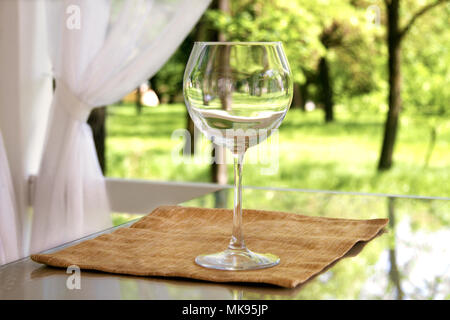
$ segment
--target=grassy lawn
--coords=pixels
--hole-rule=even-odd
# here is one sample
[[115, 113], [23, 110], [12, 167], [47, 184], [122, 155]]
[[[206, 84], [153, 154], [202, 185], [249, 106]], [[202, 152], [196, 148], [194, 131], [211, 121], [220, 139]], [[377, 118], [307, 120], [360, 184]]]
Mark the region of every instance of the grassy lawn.
[[[439, 128], [436, 143], [428, 165], [424, 167], [430, 136], [430, 129], [425, 120], [402, 114], [394, 156], [394, 167], [387, 172], [377, 173], [376, 167], [382, 141], [384, 114], [378, 113], [356, 115], [337, 109], [335, 123], [324, 125], [322, 110], [305, 113], [299, 110], [290, 110], [279, 130], [279, 170], [268, 175], [261, 172], [261, 165], [248, 163], [244, 169], [244, 184], [248, 186], [268, 186], [315, 189], [450, 197], [450, 119], [444, 120]], [[133, 104], [108, 106], [106, 153], [107, 176], [115, 177], [178, 181], [195, 181], [210, 182], [209, 165], [185, 158], [190, 164], [173, 162], [172, 152], [181, 146], [182, 141], [171, 137], [174, 130], [185, 128], [186, 118], [186, 110], [183, 104], [164, 105], [154, 108], [143, 108], [142, 115], [138, 115]], [[208, 156], [207, 146], [201, 145], [199, 156]], [[229, 183], [232, 183], [232, 168], [230, 164], [229, 169]], [[252, 148], [246, 157], [252, 160]]]

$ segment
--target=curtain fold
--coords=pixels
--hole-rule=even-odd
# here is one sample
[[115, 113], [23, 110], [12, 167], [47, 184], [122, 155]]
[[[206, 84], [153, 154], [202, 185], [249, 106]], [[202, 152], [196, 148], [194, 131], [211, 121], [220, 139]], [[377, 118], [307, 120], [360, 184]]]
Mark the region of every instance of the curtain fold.
[[15, 198], [8, 162], [1, 132], [0, 133], [0, 265], [16, 260], [20, 257], [19, 251], [18, 240], [17, 220], [15, 206]]
[[[209, 4], [210, 0], [69, 0], [47, 0], [47, 17], [50, 43], [50, 51], [56, 83], [56, 89], [51, 108], [51, 115], [41, 167], [36, 182], [32, 231], [30, 250], [35, 253], [75, 239], [110, 226], [109, 205], [104, 179], [97, 158], [90, 128], [86, 123], [87, 117], [93, 108], [114, 103], [156, 73], [168, 59], [189, 32]], [[73, 29], [66, 23], [69, 19], [80, 19]], [[70, 15], [69, 7], [77, 9]]]

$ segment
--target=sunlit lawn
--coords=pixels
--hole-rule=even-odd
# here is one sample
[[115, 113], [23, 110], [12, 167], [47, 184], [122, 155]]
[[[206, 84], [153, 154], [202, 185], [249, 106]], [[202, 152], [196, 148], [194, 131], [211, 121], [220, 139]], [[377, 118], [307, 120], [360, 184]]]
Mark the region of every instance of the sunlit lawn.
[[[279, 130], [279, 161], [278, 170], [269, 175], [263, 173], [261, 169], [265, 165], [247, 164], [244, 169], [244, 184], [250, 186], [265, 186], [383, 193], [450, 197], [450, 120], [446, 120], [439, 128], [437, 139], [428, 167], [424, 167], [430, 136], [430, 129], [425, 120], [403, 114], [394, 156], [395, 162], [393, 169], [380, 174], [375, 170], [379, 154], [383, 129], [384, 113], [357, 115], [337, 110], [337, 122], [324, 125], [322, 110], [304, 113], [300, 110], [291, 109]], [[182, 144], [181, 138], [172, 138], [172, 131], [186, 127], [186, 111], [184, 105], [180, 104], [143, 108], [142, 115], [138, 115], [133, 104], [108, 106], [106, 154], [107, 175], [115, 177], [178, 181], [210, 181], [209, 164], [195, 163], [192, 159], [184, 158], [184, 162], [174, 161], [173, 156]], [[200, 147], [200, 156], [207, 157], [209, 153], [206, 148]], [[229, 183], [232, 183], [231, 164], [229, 170]], [[252, 159], [252, 154], [250, 149], [247, 159]]]

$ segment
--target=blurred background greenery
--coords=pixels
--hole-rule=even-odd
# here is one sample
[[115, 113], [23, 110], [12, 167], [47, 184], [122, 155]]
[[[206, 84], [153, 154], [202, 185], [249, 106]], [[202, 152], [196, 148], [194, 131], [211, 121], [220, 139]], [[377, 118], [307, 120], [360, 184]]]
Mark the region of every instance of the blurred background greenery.
[[[444, 0], [318, 0], [314, 1], [286, 0], [215, 0], [177, 50], [162, 68], [148, 83], [159, 99], [159, 105], [151, 108], [142, 103], [142, 90], [136, 90], [117, 104], [94, 111], [89, 121], [94, 130], [100, 160], [106, 176], [161, 180], [209, 182], [218, 180], [218, 170], [210, 165], [174, 163], [172, 153], [181, 142], [171, 137], [173, 130], [185, 128], [193, 132], [193, 127], [183, 102], [182, 89], [183, 72], [194, 41], [282, 41], [295, 79], [294, 100], [279, 133], [279, 170], [271, 175], [262, 175], [257, 165], [247, 164], [244, 169], [244, 184], [248, 186], [265, 186], [450, 197], [450, 114], [448, 104], [450, 100], [450, 74], [449, 33], [450, 3]], [[232, 184], [231, 165], [229, 167], [227, 181]], [[202, 148], [197, 148], [197, 153], [206, 152]]]
[[[148, 85], [158, 98], [159, 104], [152, 107], [145, 105], [145, 89], [136, 89], [119, 103], [95, 110], [88, 121], [93, 129], [100, 161], [106, 176], [114, 177], [178, 181], [211, 182], [224, 181], [233, 182], [232, 165], [224, 171], [215, 166], [195, 161], [203, 156], [212, 156], [202, 140], [192, 154], [183, 155], [183, 163], [174, 161], [174, 152], [180, 155], [180, 147], [184, 141], [171, 135], [178, 129], [194, 130], [183, 101], [182, 84], [184, 69], [194, 41], [282, 41], [294, 76], [294, 100], [279, 132], [279, 169], [269, 174], [262, 174], [260, 165], [247, 162], [244, 169], [244, 185], [249, 186], [331, 190], [450, 198], [450, 89], [450, 31], [450, 0], [214, 0], [189, 35], [160, 71], [148, 81]], [[390, 221], [386, 234], [367, 245], [363, 252], [349, 262], [342, 261], [297, 293], [292, 298], [340, 298], [345, 299], [370, 298], [449, 299], [448, 264], [432, 258], [449, 256], [442, 244], [448, 243], [449, 209], [447, 201], [426, 199], [412, 199], [253, 189], [244, 189], [244, 208], [268, 209], [331, 217], [364, 219], [388, 217]], [[209, 207], [232, 206], [231, 190], [225, 190], [230, 195], [219, 205], [217, 193], [191, 200], [183, 205]], [[112, 216], [116, 225], [137, 216], [117, 213]], [[243, 298], [260, 298], [258, 294], [244, 291]], [[286, 297], [271, 295], [273, 299]]]

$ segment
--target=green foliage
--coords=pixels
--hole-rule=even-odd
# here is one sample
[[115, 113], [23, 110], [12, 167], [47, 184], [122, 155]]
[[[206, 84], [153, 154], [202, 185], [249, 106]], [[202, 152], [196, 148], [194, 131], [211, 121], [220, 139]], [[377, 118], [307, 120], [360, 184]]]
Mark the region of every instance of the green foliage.
[[[282, 128], [281, 132], [290, 151], [301, 152], [301, 157], [287, 156], [277, 177], [271, 180], [256, 174], [251, 182], [256, 185], [270, 184], [282, 186], [377, 192], [449, 196], [450, 190], [440, 179], [448, 177], [448, 155], [450, 136], [449, 106], [450, 94], [450, 57], [449, 53], [450, 33], [448, 29], [450, 5], [444, 5], [433, 9], [417, 20], [402, 43], [403, 108], [395, 155], [395, 167], [387, 174], [375, 174], [387, 107], [387, 49], [385, 44], [386, 24], [384, 0], [333, 0], [303, 1], [273, 0], [239, 1], [231, 0], [231, 15], [209, 8], [197, 26], [155, 78], [158, 93], [163, 96], [181, 96], [184, 68], [194, 40], [217, 40], [207, 37], [220, 31], [231, 41], [282, 41], [286, 51], [296, 82], [303, 83], [310, 77], [312, 82], [308, 88], [309, 98], [316, 102], [320, 101], [320, 92], [314, 82], [320, 57], [327, 57], [330, 66], [338, 123], [322, 127], [320, 110], [307, 114], [291, 110]], [[113, 118], [110, 122], [120, 127], [136, 136], [131, 140], [112, 137], [118, 143], [129, 144], [112, 153], [108, 167], [121, 176], [156, 177], [172, 180], [210, 181], [207, 167], [193, 166], [188, 170], [181, 165], [167, 166], [167, 148], [175, 144], [169, 140], [170, 134], [168, 128], [184, 128], [186, 121], [186, 114], [182, 107], [174, 107], [170, 113], [174, 118], [166, 119], [167, 106], [144, 113], [140, 119], [130, 118], [124, 113], [122, 119]], [[404, 0], [402, 4], [400, 22], [403, 27], [415, 12], [431, 1]], [[374, 25], [367, 20], [368, 7], [372, 5], [380, 9], [380, 25]], [[329, 146], [341, 144], [341, 140], [332, 140], [338, 137], [347, 141], [335, 154], [323, 153]], [[431, 156], [429, 166], [424, 165], [428, 152]], [[349, 173], [347, 168], [350, 164], [358, 174]], [[147, 129], [140, 133], [140, 123]], [[154, 111], [158, 116], [148, 118]], [[344, 158], [352, 153], [353, 159]], [[130, 143], [137, 145], [129, 150]], [[130, 129], [124, 129], [129, 121]], [[149, 158], [162, 160], [155, 162]]]
[[[319, 58], [326, 56], [330, 65], [335, 103], [354, 113], [361, 113], [369, 109], [373, 111], [385, 111], [387, 99], [387, 51], [385, 43], [386, 29], [385, 6], [383, 0], [329, 0], [311, 1], [289, 0], [247, 0], [241, 1], [231, 0], [231, 15], [216, 9], [208, 9], [198, 24], [176, 52], [155, 77], [158, 92], [165, 100], [181, 95], [183, 72], [193, 44], [194, 40], [218, 40], [211, 36], [219, 31], [223, 33], [229, 41], [282, 41], [292, 70], [295, 82], [304, 83], [309, 78], [309, 98], [316, 102], [320, 101], [320, 92], [316, 86], [315, 80]], [[450, 34], [448, 30], [448, 23], [450, 16], [450, 5], [444, 5], [429, 11], [425, 16], [418, 19], [407, 35], [403, 45], [403, 109], [411, 114], [419, 114], [430, 121], [433, 128], [441, 117], [448, 117], [450, 96], [450, 90], [445, 90], [450, 85], [450, 56], [449, 52]], [[402, 27], [411, 18], [412, 14], [432, 0], [420, 2], [409, 0], [402, 1], [401, 20]], [[369, 6], [376, 6], [380, 14], [379, 26], [370, 21]], [[328, 32], [331, 43], [324, 43], [324, 34]]]
[[404, 107], [408, 112], [423, 115], [429, 117], [439, 117], [448, 116], [450, 111], [448, 104], [450, 100], [450, 90], [448, 89], [450, 85], [450, 56], [449, 52], [450, 48], [450, 34], [449, 30], [450, 12], [450, 4], [441, 8], [432, 10], [410, 30], [403, 44], [404, 72]]
[[305, 82], [305, 71], [311, 71], [315, 69], [319, 57], [324, 53], [324, 49], [319, 39], [321, 29], [317, 22], [317, 17], [302, 6], [301, 2], [283, 1], [232, 1], [232, 14], [230, 15], [217, 10], [210, 10], [205, 14], [209, 22], [218, 30], [224, 33], [228, 41], [282, 41], [296, 82]]
[[190, 34], [182, 43], [180, 46], [170, 58], [167, 63], [163, 66], [153, 78], [152, 82], [156, 88], [153, 88], [157, 93], [162, 101], [171, 102], [182, 95], [183, 79], [184, 70], [188, 60], [190, 52], [192, 48], [194, 39], [193, 34]]
[[158, 73], [154, 80], [156, 86], [156, 90], [159, 95], [164, 98], [169, 99], [174, 96], [179, 95], [182, 90], [182, 77], [187, 60], [185, 58], [182, 51], [177, 51], [170, 59], [165, 65]]

